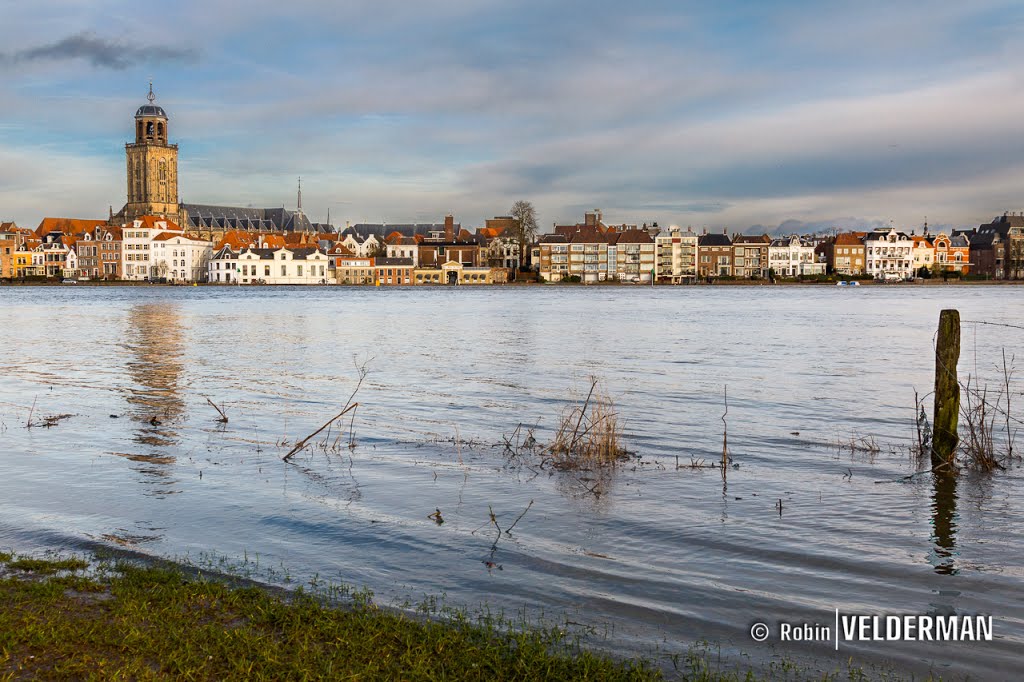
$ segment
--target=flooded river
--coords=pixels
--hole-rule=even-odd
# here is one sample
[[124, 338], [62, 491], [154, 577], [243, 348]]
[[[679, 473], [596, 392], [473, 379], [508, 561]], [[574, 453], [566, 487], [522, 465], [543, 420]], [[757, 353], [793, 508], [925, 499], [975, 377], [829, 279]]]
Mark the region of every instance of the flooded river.
[[[914, 428], [914, 391], [929, 393], [933, 379], [933, 338], [940, 308], [956, 307], [965, 321], [960, 369], [998, 390], [1002, 349], [1024, 362], [1024, 329], [973, 322], [1019, 325], [1024, 321], [1024, 290], [1017, 287], [937, 286], [929, 287], [565, 287], [453, 289], [256, 288], [0, 288], [0, 547], [24, 551], [106, 544], [156, 556], [257, 563], [267, 579], [296, 585], [314, 578], [368, 587], [383, 605], [443, 596], [452, 604], [564, 622], [615, 652], [656, 656], [662, 665], [697, 641], [708, 640], [731, 661], [760, 665], [780, 655], [839, 667], [852, 656], [857, 664], [950, 678], [1012, 679], [1019, 673], [1024, 642], [1024, 468], [936, 481], [928, 474], [901, 481], [919, 468], [907, 451]], [[546, 440], [567, 400], [585, 393], [594, 374], [614, 399], [633, 459], [609, 474], [556, 472], [527, 457], [509, 459], [499, 443], [522, 422]], [[779, 643], [780, 622], [834, 625], [836, 609], [845, 614], [984, 614], [993, 616], [993, 642], [901, 642]], [[344, 407], [364, 363], [369, 372], [358, 393], [349, 449], [348, 419], [287, 464], [281, 456]], [[721, 458], [725, 387], [731, 467], [724, 482], [719, 470], [688, 466]], [[1011, 379], [1015, 419], [1024, 418], [1021, 380]], [[497, 541], [490, 513], [506, 529], [533, 501], [512, 532]], [[749, 633], [758, 620], [770, 625], [771, 638], [758, 644]], [[32, 421], [69, 414], [48, 427], [25, 428]], [[222, 425], [206, 399], [222, 406], [230, 421]], [[879, 451], [845, 445], [873, 440]]]

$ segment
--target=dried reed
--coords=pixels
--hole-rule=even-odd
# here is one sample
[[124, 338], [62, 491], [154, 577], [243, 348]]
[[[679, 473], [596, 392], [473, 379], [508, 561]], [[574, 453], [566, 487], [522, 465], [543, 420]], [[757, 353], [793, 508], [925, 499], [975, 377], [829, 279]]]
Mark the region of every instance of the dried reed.
[[554, 467], [562, 469], [590, 469], [609, 466], [629, 456], [621, 442], [622, 431], [612, 399], [607, 393], [599, 388], [599, 379], [592, 377], [590, 389], [583, 403], [568, 406], [561, 414], [554, 438], [548, 447]]

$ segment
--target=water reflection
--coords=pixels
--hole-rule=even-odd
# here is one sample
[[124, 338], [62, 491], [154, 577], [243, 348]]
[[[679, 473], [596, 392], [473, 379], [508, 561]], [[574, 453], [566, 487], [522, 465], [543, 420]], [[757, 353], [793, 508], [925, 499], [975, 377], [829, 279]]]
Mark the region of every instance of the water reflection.
[[955, 538], [957, 523], [957, 515], [956, 506], [957, 502], [956, 477], [954, 473], [940, 470], [933, 474], [933, 489], [932, 512], [934, 549], [930, 559], [936, 573], [950, 575], [957, 574]]
[[127, 352], [126, 370], [133, 383], [127, 388], [127, 400], [130, 416], [137, 424], [133, 440], [146, 450], [141, 453], [116, 453], [138, 464], [134, 468], [159, 485], [151, 494], [162, 495], [177, 492], [169, 487], [176, 482], [170, 479], [176, 457], [165, 449], [179, 444], [181, 439], [176, 429], [185, 416], [185, 404], [179, 386], [183, 372], [181, 316], [177, 305], [168, 303], [156, 304], [149, 303], [132, 306], [127, 319], [126, 342], [123, 347]]

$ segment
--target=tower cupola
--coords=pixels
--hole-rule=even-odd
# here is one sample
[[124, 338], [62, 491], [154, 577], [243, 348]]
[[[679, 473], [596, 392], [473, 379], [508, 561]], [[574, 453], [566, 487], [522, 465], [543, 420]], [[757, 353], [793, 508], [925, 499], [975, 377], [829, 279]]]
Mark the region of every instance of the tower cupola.
[[159, 106], [155, 105], [155, 95], [153, 91], [151, 81], [147, 98], [148, 104], [140, 106], [135, 115], [136, 125], [136, 144], [145, 144], [145, 143], [166, 145], [168, 138], [168, 118], [164, 110]]

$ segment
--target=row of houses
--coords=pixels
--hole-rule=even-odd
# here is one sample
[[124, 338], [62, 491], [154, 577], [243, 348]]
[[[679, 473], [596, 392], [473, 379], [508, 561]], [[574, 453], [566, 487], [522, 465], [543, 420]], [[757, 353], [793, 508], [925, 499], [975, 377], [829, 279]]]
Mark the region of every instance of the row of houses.
[[832, 273], [893, 281], [953, 273], [959, 276], [974, 274], [996, 279], [1024, 277], [1024, 215], [1005, 214], [978, 228], [935, 234], [907, 234], [892, 227], [863, 232], [773, 238], [767, 235], [731, 235], [705, 231], [701, 234], [674, 226], [663, 232], [654, 225], [605, 225], [599, 211], [586, 213], [584, 223], [554, 227], [554, 232], [542, 236], [532, 248], [532, 261], [542, 278], [549, 281], [576, 280], [585, 282], [618, 281], [674, 283], [721, 277], [744, 279], [813, 277]]
[[[520, 267], [519, 244], [510, 237], [513, 218], [496, 217], [474, 232], [462, 228], [449, 214], [441, 224], [358, 224], [337, 232], [273, 232], [227, 230], [217, 244], [168, 220], [146, 215], [119, 227], [108, 226], [107, 221], [45, 218], [34, 232], [10, 223], [0, 224], [0, 278], [32, 277], [243, 284], [372, 284], [489, 283], [505, 281]], [[527, 251], [530, 267], [546, 281], [677, 283], [714, 278], [788, 278], [836, 274], [899, 281], [929, 274], [979, 275], [995, 279], [1024, 278], [1024, 214], [1004, 214], [974, 229], [934, 234], [908, 234], [893, 228], [819, 236], [728, 235], [727, 231], [698, 233], [672, 226], [663, 232], [656, 224], [605, 224], [600, 211], [586, 212], [583, 223], [553, 226], [553, 233], [542, 235]]]
[[111, 227], [102, 221], [45, 218], [35, 232], [5, 222], [0, 228], [0, 251], [4, 256], [0, 278], [70, 278], [89, 280], [156, 281], [175, 283], [209, 282], [228, 284], [427, 284], [438, 283], [479, 284], [505, 281], [519, 264], [518, 247], [499, 227], [480, 228], [475, 234], [463, 229], [449, 215], [443, 223], [426, 226], [389, 226], [386, 234], [373, 230], [347, 229], [344, 233], [226, 231], [217, 244], [166, 219], [144, 215], [120, 227]]

